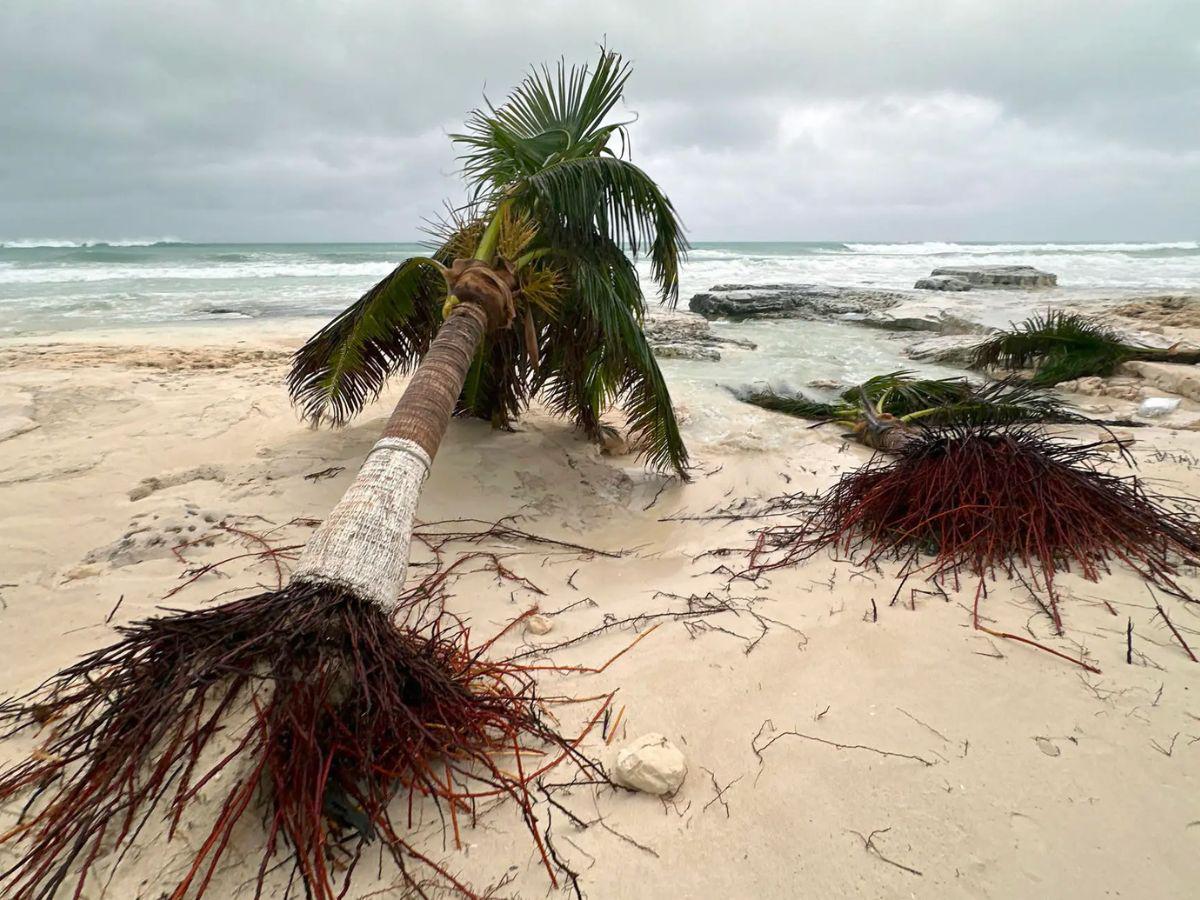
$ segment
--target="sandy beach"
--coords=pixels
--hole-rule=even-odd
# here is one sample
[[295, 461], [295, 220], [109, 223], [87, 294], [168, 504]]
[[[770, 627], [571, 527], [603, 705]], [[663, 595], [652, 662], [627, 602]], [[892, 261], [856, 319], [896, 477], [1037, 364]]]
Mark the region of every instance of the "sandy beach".
[[[1021, 584], [991, 584], [982, 612], [995, 628], [1027, 635], [1102, 669], [1097, 675], [1020, 644], [992, 639], [970, 629], [971, 588], [945, 597], [825, 557], [752, 583], [727, 577], [740, 551], [762, 520], [711, 517], [785, 492], [820, 490], [870, 455], [837, 432], [755, 410], [737, 441], [689, 427], [687, 409], [701, 399], [678, 393], [696, 471], [691, 485], [648, 473], [631, 457], [604, 456], [563, 423], [534, 408], [512, 435], [469, 420], [453, 422], [421, 501], [422, 534], [476, 536], [444, 543], [445, 560], [480, 551], [448, 586], [447, 606], [484, 639], [536, 605], [553, 626], [544, 636], [513, 628], [492, 649], [500, 656], [568, 643], [544, 656], [562, 666], [598, 666], [658, 623], [658, 627], [602, 674], [546, 674], [543, 693], [588, 699], [616, 690], [614, 709], [624, 709], [610, 746], [597, 728], [580, 748], [601, 760], [638, 735], [659, 731], [682, 749], [689, 769], [682, 788], [667, 801], [601, 784], [558, 787], [536, 813], [587, 897], [1186, 897], [1200, 880], [1200, 672], [1169, 634], [1141, 580], [1118, 570], [1097, 585], [1068, 574], [1061, 580], [1066, 636], [1059, 639]], [[263, 548], [298, 545], [334, 503], [371, 446], [401, 382], [344, 430], [313, 430], [300, 423], [282, 386], [289, 354], [313, 324], [282, 321], [81, 333], [6, 340], [0, 347], [0, 645], [5, 690], [21, 691], [112, 636], [112, 628], [165, 606], [189, 608], [275, 582], [289, 559], [258, 556]], [[485, 809], [458, 849], [432, 813], [415, 828], [417, 847], [478, 889], [506, 897], [553, 896], [546, 873], [511, 804]], [[1133, 451], [1143, 476], [1166, 494], [1200, 494], [1200, 431], [1151, 426], [1137, 430]], [[193, 832], [169, 844], [140, 843], [107, 887], [89, 883], [85, 898], [157, 898], [180, 874]], [[260, 838], [251, 816], [213, 883], [213, 897], [251, 896], [252, 872], [238, 864]], [[350, 895], [363, 898], [392, 884], [368, 856]], [[1197, 607], [1171, 601], [1171, 619], [1200, 646]], [[563, 733], [576, 732], [596, 705], [561, 706]], [[513, 532], [477, 537], [500, 519], [516, 530], [578, 547], [533, 542]], [[10, 762], [33, 745], [25, 738], [0, 745], [0, 759]], [[287, 877], [269, 878], [270, 896], [282, 896]], [[1126, 663], [1128, 621], [1133, 627], [1132, 664]], [[549, 781], [573, 780], [565, 765]]]

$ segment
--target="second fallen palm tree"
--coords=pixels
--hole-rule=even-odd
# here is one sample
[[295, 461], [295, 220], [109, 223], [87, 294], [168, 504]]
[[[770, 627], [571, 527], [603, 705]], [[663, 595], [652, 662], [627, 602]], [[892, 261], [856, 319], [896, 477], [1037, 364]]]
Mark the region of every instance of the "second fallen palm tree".
[[972, 365], [978, 368], [1032, 369], [1030, 380], [1033, 385], [1048, 386], [1087, 376], [1111, 376], [1120, 364], [1130, 361], [1148, 361], [1188, 364], [1200, 363], [1200, 351], [1175, 348], [1158, 349], [1131, 344], [1114, 330], [1082, 315], [1060, 311], [1034, 316], [987, 340], [974, 351]]

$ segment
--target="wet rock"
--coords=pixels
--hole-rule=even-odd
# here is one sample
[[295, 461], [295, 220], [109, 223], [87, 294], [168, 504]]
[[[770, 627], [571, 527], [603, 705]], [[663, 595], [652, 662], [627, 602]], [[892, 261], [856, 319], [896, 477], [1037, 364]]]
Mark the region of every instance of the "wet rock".
[[956, 292], [967, 291], [971, 290], [971, 282], [962, 278], [947, 276], [932, 276], [920, 279], [914, 285], [915, 289]]
[[987, 266], [963, 266], [935, 268], [930, 277], [949, 277], [965, 281], [974, 286], [999, 287], [1051, 287], [1057, 285], [1057, 276], [1037, 269], [1031, 266], [1017, 265], [991, 265]]
[[904, 354], [914, 360], [966, 367], [972, 363], [976, 349], [989, 338], [985, 334], [953, 334], [927, 338], [917, 341], [904, 349]]
[[861, 319], [862, 324], [898, 331], [931, 331], [943, 334], [967, 334], [983, 332], [989, 330], [977, 323], [972, 322], [937, 304], [917, 300], [904, 302], [888, 309], [871, 313]]
[[773, 285], [719, 285], [706, 292], [693, 296], [689, 303], [690, 308], [708, 318], [726, 318], [736, 321], [748, 319], [800, 319], [850, 322], [892, 330], [915, 330], [951, 333], [980, 331], [982, 326], [966, 320], [948, 309], [946, 305], [931, 301], [928, 294], [805, 284], [777, 284]]
[[1099, 376], [1089, 376], [1084, 378], [1058, 383], [1057, 389], [1065, 392], [1100, 397], [1110, 397], [1121, 400], [1136, 401], [1141, 399], [1144, 391], [1135, 378], [1122, 377], [1103, 378]]
[[812, 319], [835, 319], [850, 316], [862, 316], [893, 307], [909, 299], [909, 295], [891, 291], [861, 289], [811, 284], [768, 284], [764, 285], [722, 284], [695, 295], [689, 300], [689, 309], [709, 319], [725, 318], [736, 320], [752, 318], [772, 319], [789, 318]]
[[1111, 309], [1111, 313], [1143, 322], [1149, 322], [1161, 326], [1185, 328], [1200, 328], [1200, 295], [1155, 295], [1141, 297]]
[[1200, 401], [1200, 366], [1155, 362], [1131, 361], [1120, 366], [1119, 373], [1133, 376], [1161, 391], [1196, 401]]
[[691, 313], [661, 310], [648, 310], [644, 322], [643, 329], [651, 348], [657, 357], [666, 358], [719, 361], [722, 347], [754, 350], [757, 345], [750, 341], [724, 337], [713, 332], [711, 324], [702, 316]]
[[630, 789], [661, 796], [675, 793], [683, 783], [687, 773], [687, 765], [683, 753], [662, 734], [652, 732], [632, 740], [616, 753], [612, 768], [612, 779], [617, 784]]

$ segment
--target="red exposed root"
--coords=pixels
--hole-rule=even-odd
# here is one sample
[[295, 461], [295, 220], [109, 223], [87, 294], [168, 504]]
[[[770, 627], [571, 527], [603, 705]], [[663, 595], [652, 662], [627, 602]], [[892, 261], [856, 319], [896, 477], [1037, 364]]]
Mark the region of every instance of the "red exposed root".
[[[0, 774], [0, 803], [30, 796], [21, 824], [0, 837], [21, 855], [0, 877], [0, 894], [19, 900], [51, 896], [63, 885], [80, 892], [111, 849], [118, 861], [157, 809], [165, 814], [169, 836], [200, 803], [201, 795], [216, 796], [216, 817], [192, 864], [169, 896], [203, 896], [240, 820], [261, 801], [267, 836], [256, 880], [260, 891], [274, 856], [286, 851], [308, 896], [328, 900], [343, 894], [367, 842], [379, 836], [409, 887], [424, 897], [422, 883], [430, 873], [443, 885], [471, 896], [470, 890], [399, 837], [413, 822], [393, 823], [387, 807], [399, 793], [411, 819], [414, 799], [427, 797], [449, 812], [457, 834], [458, 816], [482, 797], [514, 797], [531, 832], [538, 839], [529, 793], [530, 781], [577, 751], [545, 722], [531, 671], [517, 663], [488, 661], [461, 624], [447, 615], [419, 615], [402, 628], [377, 608], [332, 588], [297, 584], [199, 611], [179, 611], [119, 628], [121, 639], [63, 670], [25, 697], [0, 703], [0, 719], [10, 735], [40, 722], [53, 730], [39, 751]], [[515, 752], [548, 754], [549, 762], [533, 772], [508, 773], [497, 760]], [[335, 842], [346, 858], [334, 861]]]
[[1061, 635], [1062, 621], [1054, 580], [1056, 573], [1073, 570], [1096, 582], [1117, 560], [1178, 599], [1193, 600], [1176, 581], [1181, 567], [1200, 565], [1200, 520], [1192, 507], [1178, 500], [1150, 495], [1137, 477], [1117, 477], [1099, 470], [1113, 441], [1076, 445], [1054, 440], [1032, 427], [995, 426], [928, 430], [892, 457], [878, 456], [855, 471], [844, 474], [833, 488], [804, 505], [794, 502], [802, 521], [761, 530], [750, 556], [749, 576], [796, 564], [827, 548], [868, 567], [886, 559], [901, 559], [903, 575], [921, 571], [933, 581], [958, 588], [962, 572], [977, 579], [974, 625], [980, 629], [978, 600], [997, 571], [1013, 576], [1028, 572], [1033, 589], [1045, 590], [1046, 610]]

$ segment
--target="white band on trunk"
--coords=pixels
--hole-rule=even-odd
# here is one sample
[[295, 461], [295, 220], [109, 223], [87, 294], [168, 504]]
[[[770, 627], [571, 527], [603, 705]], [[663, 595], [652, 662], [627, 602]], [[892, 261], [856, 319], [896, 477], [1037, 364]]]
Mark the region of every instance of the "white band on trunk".
[[292, 577], [296, 580], [335, 585], [349, 590], [387, 612], [394, 611], [406, 577], [412, 527], [423, 482], [431, 466], [430, 456], [414, 441], [398, 438], [383, 438], [373, 446], [352, 484], [328, 516], [314, 532], [297, 563]]

